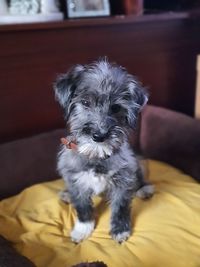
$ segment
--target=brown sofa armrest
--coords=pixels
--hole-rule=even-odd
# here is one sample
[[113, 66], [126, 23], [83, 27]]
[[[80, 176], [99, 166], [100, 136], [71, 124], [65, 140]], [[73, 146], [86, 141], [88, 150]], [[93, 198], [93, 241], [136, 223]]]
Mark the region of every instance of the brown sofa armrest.
[[61, 129], [28, 138], [15, 141], [7, 143], [0, 145], [0, 199], [16, 194], [26, 187], [31, 185], [37, 183], [49, 180], [55, 179], [59, 176], [56, 172], [56, 162], [57, 154], [60, 142], [60, 138], [66, 134], [64, 130]]
[[176, 112], [172, 111], [162, 108], [151, 106], [147, 106], [143, 113], [142, 118], [142, 122], [140, 138], [140, 143], [142, 154], [146, 157], [166, 162], [182, 170], [186, 173], [192, 176], [200, 181], [200, 120], [194, 119], [186, 115]]
[[[142, 115], [141, 126], [132, 135], [131, 142], [135, 150], [140, 151], [144, 156], [167, 162], [183, 170], [187, 173], [200, 180], [200, 121], [189, 117], [185, 115], [165, 109], [151, 106], [147, 106]], [[50, 132], [0, 145], [0, 198], [4, 198], [16, 194], [26, 187], [33, 184], [54, 179], [58, 177], [56, 170], [56, 160], [60, 142], [60, 138], [66, 135], [64, 128]], [[138, 135], [140, 131], [140, 145], [138, 141]], [[140, 126], [140, 121], [137, 125]]]

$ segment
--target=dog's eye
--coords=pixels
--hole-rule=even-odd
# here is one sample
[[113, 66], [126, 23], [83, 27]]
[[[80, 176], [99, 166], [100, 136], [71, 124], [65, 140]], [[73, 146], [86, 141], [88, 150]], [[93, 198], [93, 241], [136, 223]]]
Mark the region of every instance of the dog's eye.
[[120, 112], [121, 108], [121, 106], [117, 104], [115, 104], [111, 106], [111, 109], [112, 113], [116, 113]]
[[81, 103], [86, 107], [90, 107], [90, 102], [87, 100], [82, 100]]

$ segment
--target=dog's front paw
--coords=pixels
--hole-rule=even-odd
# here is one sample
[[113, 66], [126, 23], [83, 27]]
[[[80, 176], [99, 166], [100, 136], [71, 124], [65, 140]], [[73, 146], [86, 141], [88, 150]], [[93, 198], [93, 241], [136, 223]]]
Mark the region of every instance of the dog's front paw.
[[128, 239], [131, 233], [130, 231], [126, 231], [122, 232], [116, 233], [111, 233], [113, 239], [117, 242], [121, 244], [122, 243]]
[[70, 195], [68, 191], [66, 190], [62, 190], [64, 191], [60, 191], [59, 194], [60, 199], [64, 202], [69, 204], [70, 202]]
[[78, 220], [77, 220], [73, 229], [70, 235], [73, 242], [78, 243], [86, 239], [90, 236], [94, 229], [95, 223], [94, 221], [81, 222]]
[[150, 184], [147, 184], [145, 185], [139, 189], [136, 193], [136, 196], [142, 199], [148, 199], [152, 197], [155, 191], [155, 189], [154, 185]]

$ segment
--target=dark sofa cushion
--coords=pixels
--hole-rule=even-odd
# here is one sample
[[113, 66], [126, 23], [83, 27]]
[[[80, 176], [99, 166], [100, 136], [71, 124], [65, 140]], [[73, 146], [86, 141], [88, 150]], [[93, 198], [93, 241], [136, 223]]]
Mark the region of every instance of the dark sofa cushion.
[[54, 179], [58, 177], [58, 175], [56, 172], [56, 156], [59, 148], [60, 142], [60, 138], [66, 135], [65, 131], [61, 129], [28, 138], [15, 141], [3, 144], [0, 147], [0, 198], [7, 197], [11, 195], [16, 194], [26, 187], [36, 183]]
[[140, 139], [140, 143], [142, 154], [146, 157], [166, 162], [182, 170], [186, 173], [192, 176], [200, 181], [200, 120], [195, 119], [183, 114], [162, 108], [151, 106], [147, 106], [143, 112], [142, 117], [141, 132]]

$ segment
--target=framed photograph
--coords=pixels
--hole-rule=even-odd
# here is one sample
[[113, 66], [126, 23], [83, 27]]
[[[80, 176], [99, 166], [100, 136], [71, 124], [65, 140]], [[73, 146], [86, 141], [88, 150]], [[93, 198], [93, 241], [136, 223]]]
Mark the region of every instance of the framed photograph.
[[67, 0], [67, 6], [68, 16], [69, 18], [88, 17], [102, 16], [106, 16], [110, 15], [110, 9], [109, 0]]

